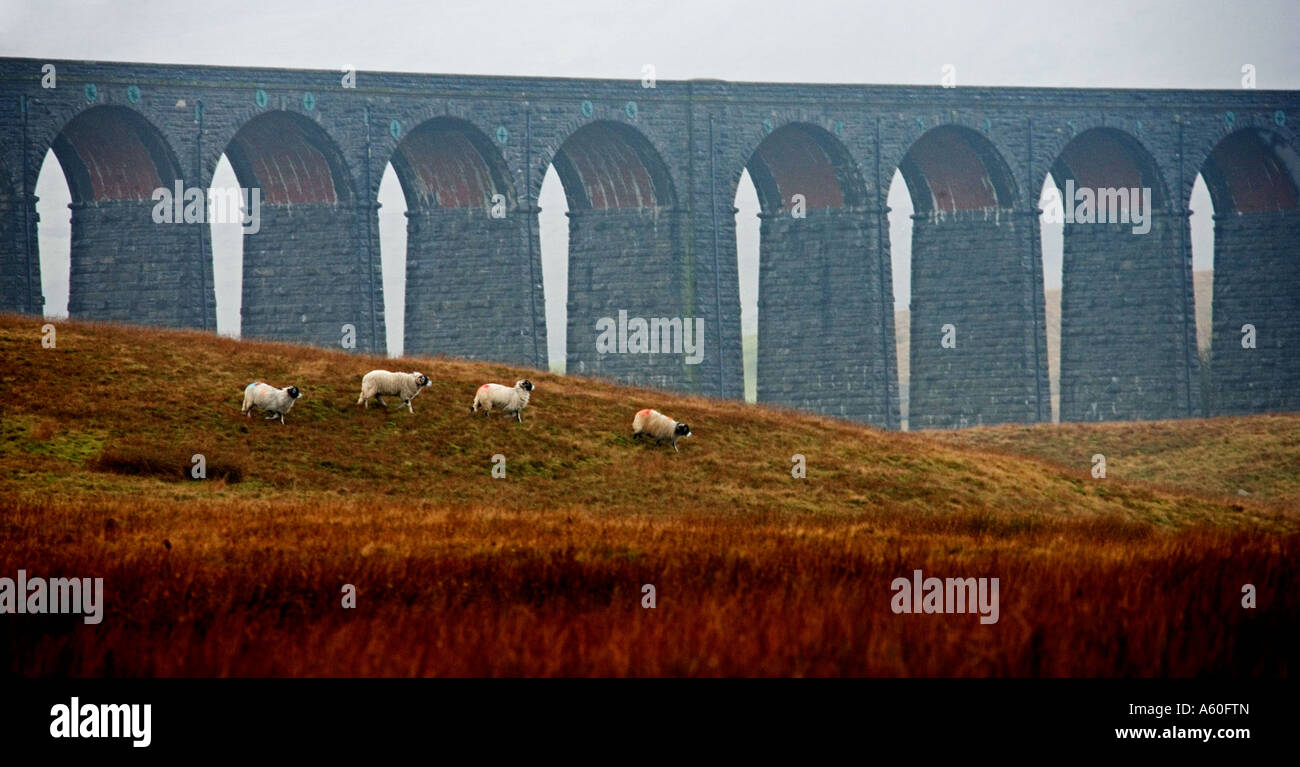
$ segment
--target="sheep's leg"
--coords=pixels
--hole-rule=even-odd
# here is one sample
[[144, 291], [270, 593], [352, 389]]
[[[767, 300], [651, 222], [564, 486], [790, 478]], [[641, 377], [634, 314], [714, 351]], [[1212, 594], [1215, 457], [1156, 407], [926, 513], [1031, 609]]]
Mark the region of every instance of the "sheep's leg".
[[375, 399], [378, 404], [386, 409], [388, 407], [382, 396], [383, 395], [376, 395], [374, 399]]
[[406, 398], [405, 403], [408, 407], [408, 411], [412, 414], [413, 414], [413, 408], [411, 404], [411, 400]]
[[285, 424], [284, 418], [284, 414], [282, 413], [280, 414], [279, 415], [279, 419], [283, 426], [284, 422]]
[[675, 451], [676, 452], [680, 452], [677, 446], [677, 443], [675, 439], [672, 444]]
[[522, 419], [521, 418], [521, 411], [517, 410], [515, 412], [516, 420], [521, 423]]

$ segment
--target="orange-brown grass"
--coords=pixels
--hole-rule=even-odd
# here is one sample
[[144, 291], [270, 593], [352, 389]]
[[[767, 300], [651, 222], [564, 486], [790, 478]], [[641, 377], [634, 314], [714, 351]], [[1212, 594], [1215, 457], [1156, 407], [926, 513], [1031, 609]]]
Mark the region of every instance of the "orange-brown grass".
[[1179, 488], [1210, 496], [1248, 497], [1290, 508], [1300, 506], [1300, 412], [1242, 417], [1226, 417], [1149, 422], [982, 427], [962, 430], [925, 432], [927, 436], [944, 444], [1045, 459], [1086, 477], [1090, 473], [1093, 455], [1104, 454], [1108, 477], [1143, 481], [1151, 486]]
[[[0, 316], [0, 470], [0, 575], [104, 577], [104, 623], [84, 626], [79, 616], [0, 616], [0, 639], [11, 673], [39, 675], [1287, 675], [1300, 647], [1297, 514], [1276, 500], [1218, 497], [1168, 485], [1096, 479], [1046, 461], [949, 446], [932, 436], [890, 433], [807, 415], [454, 359], [389, 360], [293, 346], [235, 341], [198, 333], [59, 322], [57, 349], [43, 349], [35, 318]], [[894, 615], [889, 582], [916, 569], [937, 577], [999, 577], [1000, 622], [982, 626], [976, 615]], [[372, 367], [424, 371], [434, 385], [414, 400], [415, 413], [356, 406], [360, 376]], [[521, 423], [466, 414], [476, 385], [528, 376], [538, 385]], [[242, 388], [255, 379], [304, 389], [284, 424], [239, 416]], [[681, 443], [681, 455], [630, 440], [631, 416], [648, 406], [690, 423], [696, 436]], [[150, 471], [103, 471], [105, 456], [140, 456], [163, 464], [203, 453], [212, 479], [185, 482]], [[789, 476], [795, 452], [807, 457], [808, 479]], [[505, 455], [508, 477], [493, 480], [491, 455]], [[1258, 608], [1240, 606], [1245, 582], [1258, 589]], [[213, 478], [212, 466], [238, 467], [238, 482]], [[643, 583], [656, 586], [657, 608], [641, 608]], [[343, 584], [357, 587], [357, 608], [340, 606]]]

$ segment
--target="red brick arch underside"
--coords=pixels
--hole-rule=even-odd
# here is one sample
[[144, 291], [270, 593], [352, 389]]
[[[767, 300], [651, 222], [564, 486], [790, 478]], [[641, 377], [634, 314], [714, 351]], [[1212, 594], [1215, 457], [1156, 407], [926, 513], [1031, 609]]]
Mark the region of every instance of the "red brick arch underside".
[[271, 112], [254, 117], [238, 131], [225, 152], [242, 187], [260, 189], [262, 201], [269, 204], [316, 203], [340, 203], [350, 199], [341, 153], [320, 127], [305, 118], [285, 112]]
[[791, 124], [781, 127], [765, 138], [755, 151], [747, 166], [765, 212], [771, 213], [791, 206], [794, 195], [803, 195], [806, 209], [828, 209], [861, 204], [862, 192], [848, 152], [824, 130], [810, 125]]
[[392, 162], [406, 198], [408, 207], [429, 207], [462, 208], [489, 206], [497, 193], [512, 198], [503, 161], [483, 135], [467, 123], [454, 120], [434, 120], [419, 127], [402, 140], [395, 153]]
[[1201, 171], [1210, 192], [1216, 214], [1232, 212], [1245, 213], [1296, 210], [1300, 205], [1300, 196], [1297, 192], [1298, 181], [1296, 175], [1300, 170], [1300, 163], [1295, 152], [1276, 134], [1255, 129], [1245, 129], [1234, 132], [1218, 143]]
[[1008, 209], [1014, 206], [1015, 187], [1008, 167], [990, 142], [975, 131], [964, 127], [948, 125], [932, 129], [920, 137], [912, 146], [899, 166], [917, 213]]
[[78, 115], [68, 123], [56, 138], [52, 147], [68, 181], [73, 202], [128, 200], [150, 200], [155, 190], [161, 187], [171, 188], [179, 175], [178, 166], [167, 149], [160, 133], [143, 118], [129, 109], [118, 107], [94, 107]]
[[674, 203], [674, 195], [666, 166], [649, 142], [632, 128], [614, 122], [597, 122], [581, 127], [565, 141], [556, 155], [553, 163], [565, 190], [570, 209], [603, 209], [668, 207]]
[[1154, 158], [1132, 136], [1113, 128], [1094, 128], [1079, 134], [1066, 145], [1051, 168], [1053, 179], [1063, 191], [1067, 180], [1073, 180], [1075, 189], [1151, 189], [1153, 205], [1163, 207], [1165, 203], [1164, 186]]

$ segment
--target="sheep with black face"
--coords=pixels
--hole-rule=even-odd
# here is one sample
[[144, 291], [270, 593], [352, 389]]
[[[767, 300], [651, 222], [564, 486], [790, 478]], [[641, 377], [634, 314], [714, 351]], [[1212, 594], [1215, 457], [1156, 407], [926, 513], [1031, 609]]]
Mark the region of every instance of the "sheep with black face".
[[409, 412], [413, 414], [411, 400], [431, 384], [430, 378], [419, 372], [392, 372], [384, 370], [372, 370], [363, 377], [361, 392], [356, 404], [364, 404], [367, 409], [371, 398], [375, 399], [379, 405], [386, 407], [383, 396], [396, 396], [401, 397]]
[[517, 421], [521, 422], [520, 411], [527, 406], [534, 386], [529, 380], [523, 379], [517, 381], [513, 388], [493, 383], [484, 384], [477, 391], [469, 412], [473, 414], [480, 410], [484, 411], [486, 417], [490, 417], [491, 411], [498, 410], [515, 415]]
[[678, 439], [692, 436], [690, 428], [687, 424], [679, 422], [652, 409], [643, 409], [635, 415], [633, 423], [633, 439], [639, 438], [644, 435], [655, 439], [657, 443], [670, 442], [676, 452], [680, 452], [677, 446]]
[[246, 417], [251, 417], [251, 411], [255, 406], [267, 412], [266, 420], [277, 418], [284, 424], [284, 415], [288, 413], [297, 398], [303, 396], [297, 386], [292, 386], [279, 389], [263, 382], [255, 382], [250, 384], [245, 388], [243, 405], [241, 411]]

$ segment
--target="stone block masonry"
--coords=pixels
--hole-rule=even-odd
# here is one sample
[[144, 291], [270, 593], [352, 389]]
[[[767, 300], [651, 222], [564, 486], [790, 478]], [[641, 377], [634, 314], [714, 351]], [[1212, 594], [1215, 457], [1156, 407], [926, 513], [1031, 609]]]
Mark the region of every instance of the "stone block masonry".
[[[70, 312], [80, 318], [216, 329], [208, 226], [153, 223], [149, 216], [154, 186], [208, 187], [223, 153], [244, 187], [261, 189], [261, 231], [244, 238], [242, 334], [338, 348], [351, 324], [357, 351], [386, 351], [376, 200], [390, 162], [409, 199], [406, 349], [412, 354], [443, 354], [545, 368], [546, 334], [535, 204], [549, 167], [560, 172], [570, 209], [567, 371], [710, 396], [742, 397], [739, 281], [733, 204], [739, 180], [748, 169], [769, 215], [761, 221], [758, 390], [761, 400], [895, 429], [900, 421], [888, 266], [891, 247], [881, 207], [896, 169], [903, 172], [921, 215], [914, 220], [910, 367], [911, 429], [1050, 419], [1037, 193], [1059, 162], [1093, 186], [1132, 186], [1132, 175], [1161, 192], [1152, 233], [1134, 238], [1097, 223], [1067, 232], [1061, 378], [1065, 419], [1131, 419], [1300, 409], [1300, 207], [1296, 180], [1300, 92], [1259, 90], [1149, 90], [747, 83], [613, 80], [357, 72], [354, 89], [341, 86], [340, 72], [0, 58], [0, 311], [43, 312], [34, 189], [47, 155], [53, 148], [73, 191]], [[1197, 369], [1186, 262], [1186, 209], [1199, 173], [1215, 198], [1216, 240], [1212, 365], [1206, 375]], [[596, 322], [622, 312], [631, 317], [704, 319], [703, 360], [692, 366], [679, 354], [598, 353]], [[798, 193], [807, 204], [807, 219], [775, 217]], [[45, 64], [58, 67], [58, 88], [40, 87]], [[1256, 349], [1241, 348], [1243, 324], [1256, 327]], [[956, 348], [942, 348], [942, 328], [951, 324]], [[505, 201], [505, 219], [488, 214], [497, 199]], [[1116, 163], [1115, 146], [1141, 162]], [[1102, 127], [1112, 140], [1079, 139]]]

